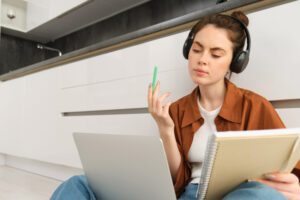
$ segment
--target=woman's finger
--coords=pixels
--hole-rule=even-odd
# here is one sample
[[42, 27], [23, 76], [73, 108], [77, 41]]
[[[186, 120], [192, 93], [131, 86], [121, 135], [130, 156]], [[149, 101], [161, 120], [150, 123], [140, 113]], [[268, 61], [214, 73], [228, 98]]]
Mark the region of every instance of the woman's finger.
[[152, 106], [153, 112], [156, 112], [157, 105], [156, 107], [158, 95], [160, 86], [160, 83], [159, 80], [155, 87], [154, 91], [152, 95]]
[[168, 101], [164, 106], [163, 109], [163, 113], [168, 114], [169, 112], [169, 108], [172, 103], [172, 101]]
[[160, 97], [158, 98], [156, 106], [158, 107], [156, 107], [157, 111], [162, 111], [162, 104], [165, 99], [170, 95], [169, 93], [165, 93]]
[[152, 84], [150, 83], [148, 87], [148, 105], [149, 113], [152, 109]]
[[283, 191], [279, 191], [280, 193], [288, 199], [291, 200], [300, 200], [300, 195], [299, 194], [295, 194], [288, 192]]
[[266, 179], [278, 182], [291, 183], [299, 183], [299, 180], [296, 175], [295, 175], [291, 173], [269, 173], [265, 175], [265, 177]]

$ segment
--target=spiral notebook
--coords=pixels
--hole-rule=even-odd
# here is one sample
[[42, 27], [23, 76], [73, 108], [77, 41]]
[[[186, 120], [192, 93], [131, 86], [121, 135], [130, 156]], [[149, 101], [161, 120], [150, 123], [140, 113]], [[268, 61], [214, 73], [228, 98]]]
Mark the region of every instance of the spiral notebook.
[[221, 199], [229, 192], [240, 184], [244, 182], [248, 179], [263, 178], [263, 175], [270, 172], [291, 172], [300, 158], [300, 128], [295, 129], [275, 129], [251, 131], [243, 131], [217, 132], [210, 137], [207, 145], [200, 181], [197, 193], [197, 200], [207, 199], [208, 200], [217, 200]]

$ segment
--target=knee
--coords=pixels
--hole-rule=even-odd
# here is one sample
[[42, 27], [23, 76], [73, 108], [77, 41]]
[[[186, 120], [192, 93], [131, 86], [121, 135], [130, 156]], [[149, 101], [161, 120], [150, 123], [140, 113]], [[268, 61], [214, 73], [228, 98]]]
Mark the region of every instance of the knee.
[[67, 180], [66, 179], [65, 183], [75, 185], [85, 185], [87, 184], [87, 180], [85, 175], [77, 175], [73, 176]]
[[79, 191], [85, 190], [85, 189], [87, 186], [88, 185], [87, 182], [85, 175], [75, 175], [77, 176], [73, 176], [67, 180], [62, 183], [56, 190], [57, 193], [59, 193], [63, 191]]
[[61, 184], [55, 191], [50, 199], [52, 200], [56, 200], [77, 199], [95, 199], [92, 192], [89, 188], [87, 182], [86, 176], [84, 175], [77, 175], [70, 178]]

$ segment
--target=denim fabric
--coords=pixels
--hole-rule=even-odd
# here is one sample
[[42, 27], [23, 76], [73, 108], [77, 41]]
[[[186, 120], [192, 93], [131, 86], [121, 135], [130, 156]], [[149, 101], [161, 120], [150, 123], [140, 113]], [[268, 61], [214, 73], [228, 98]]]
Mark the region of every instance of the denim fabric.
[[[250, 182], [246, 182], [240, 185], [236, 188], [227, 194], [223, 199], [224, 200], [288, 200], [281, 193], [274, 189], [262, 183], [254, 181]], [[198, 184], [190, 184], [186, 186], [185, 191], [179, 198], [178, 200], [196, 200], [196, 194], [198, 186]]]
[[192, 183], [190, 184], [185, 187], [185, 192], [180, 196], [178, 200], [196, 200], [196, 195], [198, 187], [198, 184], [194, 184]]
[[[224, 200], [284, 200], [288, 200], [281, 193], [274, 189], [266, 185], [259, 182], [252, 181], [250, 182], [246, 182], [240, 185], [236, 188], [227, 194], [223, 199]], [[61, 184], [56, 190], [53, 194], [50, 200], [96, 200], [96, 199], [92, 191], [88, 185], [85, 175], [77, 175], [79, 176], [74, 176]], [[196, 195], [198, 184], [190, 184], [186, 186], [185, 191], [179, 198], [178, 200], [196, 200]]]
[[240, 185], [232, 191], [227, 194], [223, 199], [224, 200], [236, 200], [240, 199], [247, 200], [286, 200], [288, 199], [281, 194], [281, 193], [274, 189], [262, 183], [254, 181], [250, 181], [252, 182], [246, 182]]
[[87, 180], [85, 175], [78, 175], [72, 177], [66, 181], [61, 184], [55, 191], [51, 197], [50, 200], [96, 200], [96, 199], [92, 191], [88, 185]]

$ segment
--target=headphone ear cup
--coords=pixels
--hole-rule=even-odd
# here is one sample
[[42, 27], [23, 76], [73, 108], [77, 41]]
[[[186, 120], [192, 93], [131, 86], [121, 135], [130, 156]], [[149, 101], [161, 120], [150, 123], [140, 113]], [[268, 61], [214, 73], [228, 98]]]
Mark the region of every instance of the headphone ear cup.
[[185, 42], [183, 48], [183, 55], [185, 59], [188, 59], [189, 52], [193, 42], [193, 38], [192, 40], [190, 37], [188, 37]]
[[233, 58], [230, 66], [230, 70], [233, 72], [237, 73], [241, 73], [246, 67], [248, 63], [249, 59], [249, 52], [247, 51], [241, 51], [237, 53], [236, 53]]

